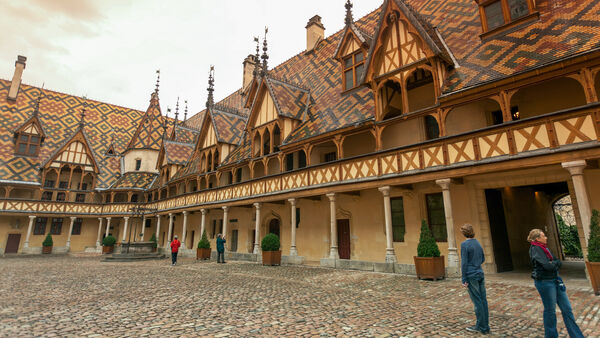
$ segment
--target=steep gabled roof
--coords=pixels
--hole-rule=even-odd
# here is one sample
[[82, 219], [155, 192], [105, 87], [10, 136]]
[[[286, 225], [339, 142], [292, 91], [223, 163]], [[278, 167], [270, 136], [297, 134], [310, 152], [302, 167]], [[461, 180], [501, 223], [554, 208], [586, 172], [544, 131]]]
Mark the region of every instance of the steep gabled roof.
[[99, 173], [99, 167], [93, 150], [90, 146], [87, 135], [86, 135], [83, 124], [80, 124], [76, 130], [60, 145], [57, 148], [41, 165], [42, 168], [48, 168], [54, 161], [79, 164], [83, 165], [85, 170], [92, 169], [95, 173]]
[[210, 108], [210, 120], [213, 125], [217, 138], [217, 142], [238, 145], [241, 139], [247, 120], [247, 116], [234, 109], [218, 104]]
[[165, 158], [168, 164], [185, 165], [189, 160], [194, 151], [194, 144], [183, 143], [171, 141], [165, 141], [164, 146], [164, 150]]
[[271, 77], [266, 77], [266, 84], [271, 94], [278, 112], [279, 116], [287, 117], [299, 120], [304, 120], [306, 116], [310, 101], [310, 91], [301, 87], [278, 80]]
[[160, 150], [164, 131], [163, 126], [164, 119], [161, 113], [157, 90], [151, 96], [150, 104], [146, 112], [143, 116], [137, 128], [133, 137], [127, 146], [127, 150], [136, 149], [145, 149]]

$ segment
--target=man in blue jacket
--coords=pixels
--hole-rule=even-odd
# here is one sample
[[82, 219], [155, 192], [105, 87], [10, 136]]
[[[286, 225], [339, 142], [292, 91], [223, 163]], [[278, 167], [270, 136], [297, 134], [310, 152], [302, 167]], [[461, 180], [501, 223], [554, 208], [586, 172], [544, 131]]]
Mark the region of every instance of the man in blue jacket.
[[217, 263], [225, 263], [224, 258], [224, 243], [226, 242], [225, 237], [224, 235], [219, 234], [218, 233], [216, 242], [217, 244], [217, 253], [218, 251]]
[[461, 232], [467, 239], [461, 245], [461, 257], [462, 285], [468, 289], [468, 292], [473, 303], [477, 321], [475, 326], [467, 327], [467, 330], [473, 332], [480, 332], [484, 334], [490, 333], [488, 307], [484, 278], [484, 274], [481, 266], [485, 261], [483, 249], [479, 242], [474, 237], [474, 231], [471, 224], [464, 224], [461, 228]]

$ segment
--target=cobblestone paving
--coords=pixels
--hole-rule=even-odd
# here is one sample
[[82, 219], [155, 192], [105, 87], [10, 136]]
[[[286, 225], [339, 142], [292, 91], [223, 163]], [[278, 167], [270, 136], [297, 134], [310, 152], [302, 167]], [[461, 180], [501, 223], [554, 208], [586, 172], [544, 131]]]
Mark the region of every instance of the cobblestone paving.
[[[467, 294], [456, 279], [433, 282], [417, 280], [413, 277], [307, 267], [264, 267], [258, 264], [229, 262], [225, 264], [187, 260], [172, 268], [166, 260], [135, 263], [102, 263], [98, 257], [77, 257], [64, 256], [0, 259], [0, 337], [45, 336], [232, 336], [478, 336], [465, 331], [465, 327], [473, 324], [474, 314]], [[496, 280], [489, 280], [487, 287], [490, 306], [492, 336], [543, 336], [541, 302], [531, 282], [517, 285]], [[577, 321], [588, 337], [600, 334], [600, 297], [593, 297], [588, 288], [568, 288]], [[566, 336], [566, 330], [559, 319], [560, 336]]]

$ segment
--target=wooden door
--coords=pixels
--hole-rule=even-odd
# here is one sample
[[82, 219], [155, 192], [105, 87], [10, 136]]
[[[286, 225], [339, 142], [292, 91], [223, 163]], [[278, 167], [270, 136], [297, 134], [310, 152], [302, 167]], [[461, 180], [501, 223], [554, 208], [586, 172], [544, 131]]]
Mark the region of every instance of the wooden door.
[[230, 242], [232, 252], [237, 252], [238, 240], [238, 230], [232, 230], [231, 237], [231, 244]]
[[350, 249], [350, 236], [349, 219], [338, 219], [337, 222], [337, 229], [338, 251], [340, 259], [350, 259], [351, 252]]
[[6, 245], [5, 253], [17, 253], [18, 251], [20, 240], [21, 234], [9, 234], [8, 237]]
[[513, 271], [513, 265], [507, 228], [501, 191], [494, 189], [486, 189], [485, 194], [487, 207], [494, 254], [498, 272]]

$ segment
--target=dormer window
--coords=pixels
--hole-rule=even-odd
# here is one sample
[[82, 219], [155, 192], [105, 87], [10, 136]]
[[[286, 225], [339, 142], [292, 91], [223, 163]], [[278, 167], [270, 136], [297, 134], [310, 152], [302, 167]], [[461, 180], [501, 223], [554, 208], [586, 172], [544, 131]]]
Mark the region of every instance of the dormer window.
[[521, 20], [531, 14], [534, 14], [534, 5], [532, 0], [480, 0], [478, 2], [480, 9], [480, 14], [484, 33], [496, 30], [508, 24]]
[[359, 50], [343, 58], [343, 74], [344, 90], [348, 90], [357, 86], [359, 77], [362, 73], [364, 68], [364, 55], [362, 50]]
[[140, 159], [136, 159], [135, 168], [136, 171], [139, 171], [141, 167], [141, 164], [142, 160]]
[[37, 156], [39, 152], [41, 142], [41, 138], [39, 135], [35, 135], [27, 133], [17, 133], [16, 138], [15, 153], [19, 155], [32, 156]]

